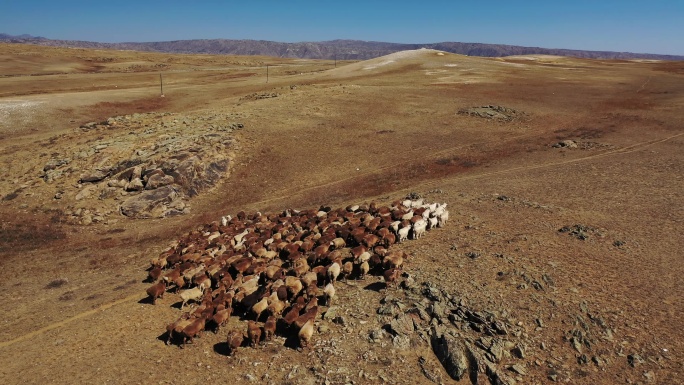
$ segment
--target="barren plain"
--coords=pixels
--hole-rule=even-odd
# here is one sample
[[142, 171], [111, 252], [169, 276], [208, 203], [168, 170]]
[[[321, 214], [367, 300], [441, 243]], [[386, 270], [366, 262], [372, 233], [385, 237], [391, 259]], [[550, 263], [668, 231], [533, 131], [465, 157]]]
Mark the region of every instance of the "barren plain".
[[[0, 383], [206, 384], [215, 382], [293, 384], [408, 384], [455, 383], [435, 354], [433, 334], [446, 330], [469, 347], [469, 373], [457, 383], [684, 384], [683, 277], [684, 173], [684, 62], [588, 60], [548, 56], [474, 58], [428, 50], [406, 51], [360, 63], [231, 56], [181, 55], [9, 45], [0, 45], [0, 311]], [[345, 207], [351, 204], [388, 203], [411, 194], [449, 205], [450, 222], [418, 239], [393, 246], [408, 253], [401, 286], [385, 288], [382, 276], [338, 283], [334, 317], [317, 317], [311, 346], [298, 350], [282, 335], [255, 348], [243, 347], [230, 357], [224, 349], [228, 329], [246, 330], [246, 321], [236, 316], [217, 334], [207, 332], [183, 349], [164, 343], [166, 326], [180, 315], [178, 294], [168, 293], [154, 305], [145, 300], [149, 262], [186, 233], [229, 214]], [[136, 166], [163, 169], [165, 173], [125, 183], [114, 177]], [[480, 327], [482, 317], [504, 329], [490, 336]], [[410, 331], [396, 326], [409, 313], [419, 315]]]

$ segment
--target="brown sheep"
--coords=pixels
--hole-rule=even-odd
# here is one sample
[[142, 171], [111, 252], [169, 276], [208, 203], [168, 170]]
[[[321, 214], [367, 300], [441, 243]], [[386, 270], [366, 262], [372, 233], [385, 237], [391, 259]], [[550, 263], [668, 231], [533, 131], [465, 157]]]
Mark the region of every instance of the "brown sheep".
[[162, 268], [158, 266], [154, 266], [148, 273], [148, 282], [154, 282], [158, 280], [162, 274]]
[[396, 282], [399, 277], [401, 273], [401, 270], [397, 268], [392, 268], [388, 270], [387, 270], [383, 273], [385, 282], [386, 283], [386, 287], [389, 287], [393, 283], [396, 287]]
[[244, 334], [237, 330], [233, 330], [228, 333], [227, 339], [227, 343], [229, 348], [228, 354], [231, 355], [242, 345], [244, 338]]
[[232, 306], [225, 307], [225, 305], [219, 305], [223, 307], [221, 309], [217, 309], [216, 313], [212, 316], [212, 320], [216, 325], [214, 332], [216, 335], [218, 332], [220, 327], [224, 325], [229, 319], [232, 313]]
[[291, 325], [300, 315], [301, 310], [303, 309], [305, 305], [303, 304], [295, 303], [292, 307], [285, 315], [283, 318], [283, 320], [287, 325]]
[[254, 321], [249, 320], [251, 321], [248, 321], [248, 325], [247, 334], [250, 341], [250, 346], [255, 347], [259, 344], [261, 337], [262, 331], [260, 326]]
[[267, 320], [264, 325], [264, 340], [266, 341], [270, 341], [273, 337], [275, 333], [276, 329], [276, 318], [273, 316], [269, 316]]
[[163, 296], [166, 290], [166, 281], [162, 280], [158, 282], [149, 287], [146, 291], [153, 305], [156, 304], [156, 299], [159, 298], [163, 298]]
[[314, 331], [314, 319], [308, 319], [300, 329], [298, 334], [300, 346], [304, 348], [308, 346]]
[[295, 326], [300, 329], [308, 320], [312, 320], [315, 319], [318, 314], [318, 306], [314, 306], [303, 314], [298, 317], [294, 322]]
[[193, 320], [188, 317], [190, 317], [189, 313], [184, 313], [181, 317], [171, 324], [167, 325], [167, 336], [166, 345], [169, 345], [175, 334], [176, 335], [180, 335], [183, 329], [192, 323]]
[[193, 339], [199, 336], [199, 333], [205, 329], [206, 318], [201, 317], [196, 319], [182, 330], [181, 334], [182, 338], [182, 342], [181, 347], [182, 349], [186, 343], [193, 343]]

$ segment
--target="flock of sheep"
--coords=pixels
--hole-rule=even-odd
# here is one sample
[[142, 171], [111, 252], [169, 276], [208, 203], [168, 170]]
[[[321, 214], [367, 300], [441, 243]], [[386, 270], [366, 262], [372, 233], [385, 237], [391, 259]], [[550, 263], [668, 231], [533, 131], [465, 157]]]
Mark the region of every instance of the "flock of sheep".
[[181, 311], [190, 301], [198, 305], [167, 326], [167, 344], [175, 341], [182, 347], [208, 328], [217, 332], [234, 314], [248, 319], [247, 332], [232, 330], [228, 334], [229, 355], [244, 344], [255, 346], [263, 340], [270, 340], [276, 332], [284, 336], [296, 332], [301, 348], [308, 345], [314, 332], [314, 324], [322, 306], [329, 306], [335, 297], [335, 284], [338, 279], [362, 279], [366, 274], [383, 275], [386, 285], [396, 284], [408, 254], [390, 248], [393, 244], [422, 237], [426, 230], [445, 225], [449, 215], [446, 204], [427, 204], [421, 199], [406, 199], [387, 206], [373, 204], [335, 209], [323, 206], [318, 210], [299, 211], [290, 209], [278, 214], [265, 215], [258, 212], [250, 215], [240, 212], [234, 218], [229, 216], [187, 234], [172, 247], [150, 262], [149, 280], [155, 283], [146, 290], [152, 304], [169, 289], [179, 292], [182, 300]]

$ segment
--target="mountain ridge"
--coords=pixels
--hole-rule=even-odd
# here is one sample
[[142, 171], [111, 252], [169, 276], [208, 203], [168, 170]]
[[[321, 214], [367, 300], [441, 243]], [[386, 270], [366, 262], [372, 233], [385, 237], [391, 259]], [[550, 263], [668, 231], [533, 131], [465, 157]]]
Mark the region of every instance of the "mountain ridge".
[[232, 39], [199, 39], [146, 42], [107, 43], [71, 40], [58, 40], [24, 34], [16, 36], [0, 33], [0, 42], [63, 47], [148, 51], [167, 53], [254, 55], [288, 58], [342, 60], [365, 60], [390, 54], [399, 51], [426, 48], [470, 56], [493, 57], [540, 54], [595, 59], [617, 59], [684, 60], [684, 56], [644, 53], [580, 50], [532, 47], [498, 44], [455, 42], [444, 42], [420, 44], [400, 43], [339, 39], [326, 41], [287, 43], [264, 40]]

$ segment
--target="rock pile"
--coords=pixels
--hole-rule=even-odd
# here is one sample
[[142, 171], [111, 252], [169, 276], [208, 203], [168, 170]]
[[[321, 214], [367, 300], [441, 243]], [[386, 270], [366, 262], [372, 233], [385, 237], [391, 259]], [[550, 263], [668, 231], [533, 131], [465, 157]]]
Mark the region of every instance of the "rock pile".
[[60, 184], [67, 180], [78, 185], [78, 190], [71, 195], [67, 191], [57, 190], [54, 199], [73, 198], [74, 203], [66, 209], [72, 214], [68, 221], [83, 224], [93, 222], [80, 216], [84, 210], [99, 211], [103, 217], [117, 212], [131, 218], [146, 218], [178, 215], [188, 212], [187, 198], [191, 198], [215, 185], [220, 179], [228, 174], [237, 148], [235, 133], [244, 126], [231, 121], [229, 116], [216, 114], [190, 116], [165, 113], [150, 113], [112, 117], [103, 122], [93, 122], [82, 125], [79, 130], [95, 133], [102, 132], [97, 140], [70, 147], [61, 154], [56, 154], [44, 165], [42, 177], [48, 184]]
[[503, 121], [510, 121], [516, 118], [520, 117], [524, 114], [516, 110], [509, 108], [501, 106], [491, 105], [486, 106], [465, 108], [458, 111], [458, 114]]

